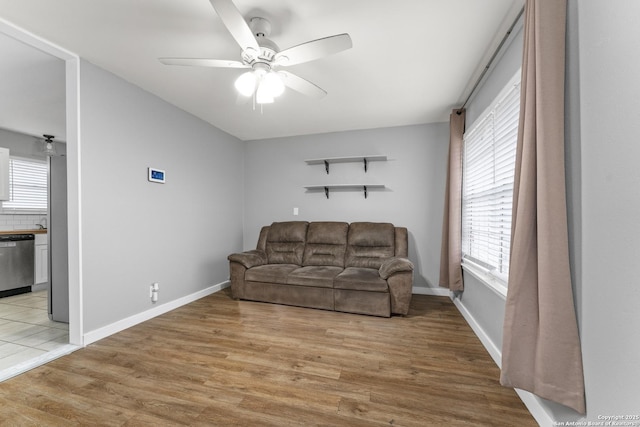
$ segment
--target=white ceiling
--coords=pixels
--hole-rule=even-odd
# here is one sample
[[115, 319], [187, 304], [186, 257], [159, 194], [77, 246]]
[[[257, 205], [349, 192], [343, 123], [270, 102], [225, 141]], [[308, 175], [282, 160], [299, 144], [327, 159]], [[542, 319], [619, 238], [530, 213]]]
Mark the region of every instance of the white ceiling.
[[[271, 39], [283, 49], [314, 39], [345, 32], [352, 36], [353, 48], [335, 55], [287, 69], [325, 89], [329, 95], [318, 101], [288, 90], [273, 104], [254, 111], [251, 104], [237, 105], [233, 81], [244, 70], [165, 66], [159, 63], [157, 57], [200, 57], [240, 60], [240, 50], [207, 0], [0, 0], [0, 17], [56, 44], [148, 91], [243, 140], [405, 125], [445, 121], [451, 109], [460, 106], [494, 49], [521, 8], [523, 0], [234, 0], [245, 19], [257, 16], [268, 18], [272, 25]], [[60, 103], [60, 73], [65, 71], [61, 62], [39, 52], [17, 52], [14, 41], [0, 38], [0, 80], [19, 83], [0, 84], [0, 126], [19, 131], [33, 121], [46, 121], [47, 116], [64, 117], [64, 102]], [[43, 75], [51, 79], [52, 94], [47, 93]], [[50, 128], [25, 133], [60, 132]], [[13, 57], [20, 64], [16, 65], [5, 59]], [[48, 65], [54, 71], [42, 72]]]

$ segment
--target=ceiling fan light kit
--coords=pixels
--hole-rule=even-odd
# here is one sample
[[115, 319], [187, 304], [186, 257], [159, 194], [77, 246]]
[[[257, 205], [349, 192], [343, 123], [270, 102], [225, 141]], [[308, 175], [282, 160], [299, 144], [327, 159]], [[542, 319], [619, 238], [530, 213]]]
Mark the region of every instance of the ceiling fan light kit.
[[258, 90], [262, 89], [267, 92], [269, 96], [274, 97], [274, 98], [280, 96], [284, 92], [285, 88], [284, 84], [282, 80], [276, 72], [271, 71], [262, 77]]
[[267, 103], [273, 103], [275, 98], [281, 95], [285, 91], [285, 86], [281, 77], [275, 72], [269, 69], [267, 65], [260, 63], [254, 63], [253, 70], [241, 74], [236, 80], [234, 85], [236, 89], [242, 96], [249, 97], [255, 94], [256, 98], [256, 103], [260, 104]]
[[257, 84], [257, 77], [254, 72], [245, 72], [238, 77], [235, 82], [234, 85], [237, 91], [242, 95], [246, 97], [251, 96], [254, 92], [256, 88]]
[[280, 51], [279, 47], [267, 37], [271, 34], [271, 23], [266, 19], [259, 17], [250, 18], [249, 25], [231, 0], [209, 0], [223, 23], [241, 48], [241, 61], [194, 58], [159, 58], [160, 62], [166, 65], [201, 66], [219, 68], [246, 68], [251, 70], [240, 75], [233, 84], [240, 95], [247, 97], [253, 96], [256, 104], [274, 103], [275, 98], [281, 95], [287, 87], [305, 95], [319, 99], [328, 93], [313, 83], [292, 73], [284, 71], [276, 71], [275, 67], [283, 67], [311, 61], [352, 48], [351, 37], [345, 33], [311, 41]]

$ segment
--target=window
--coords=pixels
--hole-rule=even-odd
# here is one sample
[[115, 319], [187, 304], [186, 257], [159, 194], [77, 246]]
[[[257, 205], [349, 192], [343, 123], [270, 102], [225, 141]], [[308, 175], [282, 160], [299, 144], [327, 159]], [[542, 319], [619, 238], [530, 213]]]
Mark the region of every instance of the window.
[[48, 168], [47, 163], [40, 161], [26, 159], [12, 158], [9, 161], [9, 188], [10, 200], [2, 202], [3, 212], [14, 211], [39, 213], [47, 210], [48, 204], [48, 194], [47, 190], [48, 174]]
[[470, 262], [485, 269], [493, 276], [506, 283], [508, 276], [514, 177], [520, 98], [520, 74], [518, 73], [499, 95], [494, 102], [464, 135], [463, 169], [462, 222], [462, 241], [463, 263]]

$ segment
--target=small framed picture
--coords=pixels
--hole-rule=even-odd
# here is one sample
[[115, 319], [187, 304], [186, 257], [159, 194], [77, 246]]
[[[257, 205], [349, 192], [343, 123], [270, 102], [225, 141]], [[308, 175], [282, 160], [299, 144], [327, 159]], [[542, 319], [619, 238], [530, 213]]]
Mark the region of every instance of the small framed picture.
[[162, 170], [154, 168], [149, 167], [148, 170], [148, 180], [151, 182], [161, 183], [165, 184], [165, 177], [166, 175], [164, 170]]

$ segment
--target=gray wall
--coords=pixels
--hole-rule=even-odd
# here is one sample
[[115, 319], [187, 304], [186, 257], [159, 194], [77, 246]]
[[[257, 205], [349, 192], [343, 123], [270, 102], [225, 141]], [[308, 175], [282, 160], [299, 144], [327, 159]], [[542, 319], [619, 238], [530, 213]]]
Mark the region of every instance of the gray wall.
[[[416, 266], [414, 286], [437, 287], [448, 141], [448, 123], [344, 132], [246, 142], [245, 159], [245, 224], [244, 249], [254, 249], [260, 228], [275, 221], [304, 220], [308, 221], [325, 220], [353, 222], [358, 221], [371, 221], [390, 222], [408, 228], [410, 235], [410, 257]], [[322, 192], [306, 192], [303, 187], [308, 184], [355, 183], [380, 183], [387, 187], [385, 191], [370, 191], [366, 200], [361, 192], [332, 191], [328, 200]], [[362, 163], [331, 164], [329, 176], [322, 165], [306, 165], [305, 159], [374, 154], [387, 156], [387, 162], [371, 162], [366, 175]], [[293, 216], [293, 207], [299, 207], [299, 216]]]
[[610, 414], [639, 415], [640, 353], [640, 289], [637, 278], [636, 265], [640, 249], [640, 199], [638, 192], [640, 173], [637, 163], [640, 153], [637, 137], [640, 133], [640, 57], [636, 53], [640, 51], [640, 30], [636, 22], [640, 13], [640, 3], [635, 0], [622, 0], [611, 3], [593, 0], [577, 2], [579, 33], [579, 87], [581, 158], [582, 249], [580, 313], [587, 399], [588, 420], [596, 420], [597, 416]]
[[[638, 415], [638, 397], [637, 386], [640, 382], [638, 365], [640, 320], [638, 313], [640, 299], [634, 266], [640, 250], [638, 219], [640, 215], [640, 200], [637, 196], [637, 187], [640, 182], [640, 171], [637, 167], [640, 147], [632, 136], [640, 132], [640, 86], [637, 81], [640, 70], [640, 58], [628, 53], [640, 50], [640, 32], [632, 19], [640, 15], [640, 3], [630, 0], [616, 2], [615, 8], [608, 2], [568, 0], [566, 106], [566, 163], [570, 254], [575, 301], [581, 338], [586, 391], [587, 415], [583, 417], [560, 405], [538, 398], [541, 407], [553, 421], [602, 421], [598, 416], [617, 415]], [[504, 301], [469, 274], [465, 274], [465, 290], [461, 302], [496, 346], [500, 349], [502, 342], [501, 324], [504, 313]], [[505, 61], [491, 78], [504, 84], [511, 74], [512, 61]], [[485, 109], [478, 101], [491, 98], [478, 96], [468, 111]], [[482, 90], [502, 86], [487, 82]], [[521, 41], [511, 46], [511, 50], [521, 50]]]
[[521, 18], [514, 28], [510, 36], [505, 43], [501, 51], [494, 61], [487, 75], [466, 107], [466, 128], [469, 129], [475, 121], [492, 102], [513, 76], [520, 70], [522, 62], [523, 28]]
[[[84, 325], [85, 333], [150, 309], [149, 285], [155, 281], [160, 283], [159, 303], [171, 301], [225, 281], [229, 277], [226, 255], [242, 248], [243, 143], [235, 138], [107, 72], [83, 60], [80, 67], [81, 163], [82, 256]], [[166, 185], [147, 182], [147, 170], [149, 166], [166, 170]]]

